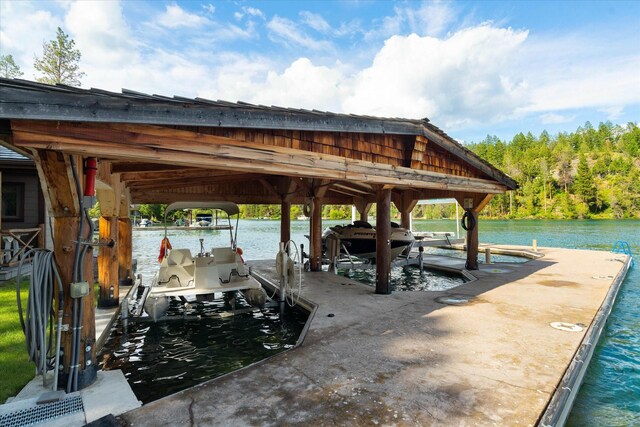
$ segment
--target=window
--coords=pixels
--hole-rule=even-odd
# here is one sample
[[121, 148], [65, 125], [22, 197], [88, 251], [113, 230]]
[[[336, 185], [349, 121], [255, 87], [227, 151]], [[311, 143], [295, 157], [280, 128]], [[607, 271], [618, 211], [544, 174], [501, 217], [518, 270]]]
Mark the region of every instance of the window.
[[25, 187], [24, 183], [20, 183], [2, 182], [2, 221], [13, 222], [20, 222], [24, 221], [24, 209], [25, 193], [24, 191]]

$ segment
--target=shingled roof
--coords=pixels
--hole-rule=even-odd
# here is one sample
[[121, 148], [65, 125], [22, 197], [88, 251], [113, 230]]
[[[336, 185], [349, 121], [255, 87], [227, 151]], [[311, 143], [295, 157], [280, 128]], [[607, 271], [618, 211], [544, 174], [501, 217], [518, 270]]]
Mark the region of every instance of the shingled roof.
[[124, 89], [119, 93], [92, 88], [84, 89], [62, 85], [48, 85], [25, 80], [0, 78], [0, 119], [15, 119], [107, 123], [128, 123], [171, 126], [193, 126], [226, 128], [271, 129], [306, 131], [349, 132], [423, 136], [446, 151], [460, 158], [510, 189], [517, 189], [517, 182], [469, 150], [426, 119], [384, 118], [364, 115], [342, 114], [323, 111], [248, 104], [249, 103], [174, 96], [151, 95]]

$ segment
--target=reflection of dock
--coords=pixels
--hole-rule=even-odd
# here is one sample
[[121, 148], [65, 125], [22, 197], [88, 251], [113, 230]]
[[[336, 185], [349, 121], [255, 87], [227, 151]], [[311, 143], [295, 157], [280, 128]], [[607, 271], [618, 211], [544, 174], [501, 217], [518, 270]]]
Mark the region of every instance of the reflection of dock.
[[[167, 226], [166, 229], [169, 230], [197, 231], [210, 230], [231, 230], [233, 226], [227, 225], [217, 225], [213, 226], [200, 226], [196, 227], [184, 226]], [[166, 227], [156, 226], [149, 227], [133, 227], [134, 230], [149, 231], [158, 230], [163, 231]]]

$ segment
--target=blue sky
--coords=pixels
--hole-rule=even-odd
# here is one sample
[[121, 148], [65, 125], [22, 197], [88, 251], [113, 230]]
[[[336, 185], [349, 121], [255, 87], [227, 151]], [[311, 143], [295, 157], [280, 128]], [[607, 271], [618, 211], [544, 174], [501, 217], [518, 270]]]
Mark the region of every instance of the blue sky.
[[640, 109], [640, 2], [610, 1], [599, 2], [559, 1], [524, 2], [492, 1], [473, 2], [295, 1], [98, 1], [0, 1], [0, 53], [13, 55], [27, 79], [34, 79], [33, 57], [42, 53], [42, 43], [53, 38], [58, 25], [74, 39], [82, 54], [83, 86], [119, 91], [123, 88], [149, 93], [214, 99], [392, 117], [427, 118], [459, 141], [481, 141], [488, 133], [508, 140], [518, 131], [572, 131], [589, 119], [594, 125], [607, 120], [616, 123], [638, 122]]

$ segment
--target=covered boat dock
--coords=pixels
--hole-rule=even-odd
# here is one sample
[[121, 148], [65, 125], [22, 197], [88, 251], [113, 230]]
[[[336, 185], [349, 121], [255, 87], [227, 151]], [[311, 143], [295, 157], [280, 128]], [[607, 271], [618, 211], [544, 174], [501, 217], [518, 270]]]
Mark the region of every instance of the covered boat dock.
[[[363, 220], [376, 202], [377, 243], [376, 288], [362, 288], [365, 293], [389, 295], [390, 250], [389, 246], [391, 202], [400, 210], [402, 226], [408, 227], [411, 209], [422, 199], [455, 198], [476, 226], [468, 230], [466, 269], [478, 270], [478, 214], [494, 195], [517, 188], [516, 183], [425, 119], [380, 118], [199, 99], [144, 94], [125, 90], [121, 93], [47, 85], [21, 80], [0, 79], [0, 141], [5, 145], [34, 159], [53, 223], [55, 259], [65, 285], [64, 313], [67, 319], [71, 317], [70, 287], [75, 251], [83, 215], [84, 177], [96, 173], [95, 192], [101, 210], [98, 266], [100, 289], [98, 307], [118, 306], [119, 287], [131, 279], [131, 222], [128, 209], [132, 203], [171, 203], [177, 201], [230, 201], [240, 204], [280, 204], [283, 212], [289, 212], [291, 204], [304, 204], [310, 214], [310, 259], [312, 272], [321, 270], [322, 204], [354, 204]], [[82, 298], [82, 340], [87, 350], [80, 355], [80, 388], [90, 385], [96, 376], [94, 299], [91, 293]], [[93, 272], [90, 236], [81, 236], [88, 249], [82, 263], [83, 279], [89, 282]], [[63, 334], [65, 373], [70, 368], [71, 331]], [[290, 240], [290, 217], [284, 214], [281, 221], [281, 242]], [[391, 299], [404, 298], [395, 295], [374, 297]]]

